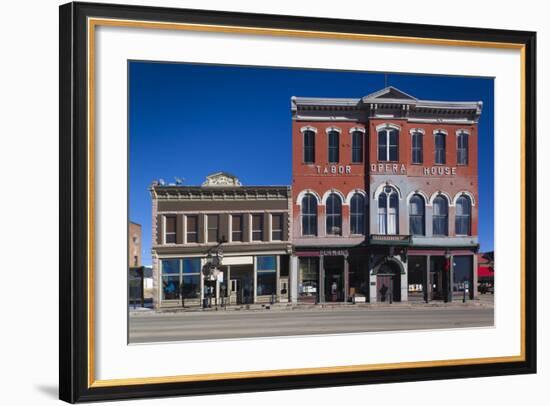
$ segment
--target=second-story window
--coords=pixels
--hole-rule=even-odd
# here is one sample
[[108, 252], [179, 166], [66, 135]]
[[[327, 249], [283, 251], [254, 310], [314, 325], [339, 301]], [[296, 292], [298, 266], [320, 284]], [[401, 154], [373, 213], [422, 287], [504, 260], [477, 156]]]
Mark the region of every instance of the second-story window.
[[326, 233], [332, 235], [341, 235], [342, 223], [342, 201], [340, 197], [335, 193], [331, 193], [328, 197], [326, 204]]
[[378, 198], [378, 230], [379, 234], [398, 234], [399, 230], [398, 223], [398, 197], [397, 193], [393, 188], [388, 186], [383, 189]]
[[207, 216], [207, 241], [210, 242], [218, 242], [219, 240], [219, 215], [215, 214], [212, 214]]
[[446, 164], [446, 134], [442, 132], [436, 132], [434, 136], [435, 150], [435, 164]]
[[411, 197], [409, 204], [409, 233], [412, 235], [425, 235], [425, 210], [424, 199], [420, 195], [416, 194]]
[[339, 132], [334, 130], [330, 130], [328, 134], [328, 159], [329, 163], [338, 163], [339, 161]]
[[253, 215], [252, 216], [252, 240], [255, 241], [262, 241], [263, 237], [263, 214], [255, 214]]
[[274, 241], [282, 241], [283, 239], [283, 215], [281, 214], [272, 214], [272, 229], [271, 231], [272, 235], [271, 239]]
[[459, 132], [457, 136], [457, 165], [468, 165], [468, 133], [464, 132]]
[[433, 226], [432, 224], [433, 231], [433, 235], [444, 236], [448, 236], [448, 204], [447, 199], [441, 196], [437, 196], [433, 202]]
[[193, 215], [194, 216], [187, 216], [186, 219], [187, 223], [186, 228], [186, 237], [187, 243], [194, 243], [198, 242], [198, 220], [197, 216]]
[[395, 128], [391, 127], [383, 127], [378, 130], [378, 161], [398, 161], [398, 144], [399, 130]]
[[231, 216], [232, 220], [232, 241], [235, 242], [242, 242], [243, 240], [243, 215], [241, 214], [234, 214]]
[[419, 131], [415, 131], [412, 135], [412, 163], [415, 164], [421, 164], [423, 161], [423, 134]]
[[356, 192], [351, 199], [350, 210], [350, 224], [351, 234], [364, 234], [365, 230], [365, 200], [364, 196]]
[[166, 216], [165, 219], [165, 241], [163, 241], [167, 244], [175, 244], [176, 242], [176, 230], [177, 232], [176, 216]]
[[364, 136], [363, 132], [357, 130], [352, 132], [352, 162], [355, 163], [362, 163], [363, 161], [363, 140]]
[[465, 196], [460, 196], [457, 200], [456, 204], [455, 231], [456, 235], [471, 235], [471, 208], [470, 199]]
[[313, 194], [309, 193], [302, 198], [301, 205], [302, 227], [302, 235], [307, 236], [312, 236], [317, 235], [317, 200]]
[[315, 132], [311, 130], [307, 130], [303, 132], [303, 163], [315, 163]]

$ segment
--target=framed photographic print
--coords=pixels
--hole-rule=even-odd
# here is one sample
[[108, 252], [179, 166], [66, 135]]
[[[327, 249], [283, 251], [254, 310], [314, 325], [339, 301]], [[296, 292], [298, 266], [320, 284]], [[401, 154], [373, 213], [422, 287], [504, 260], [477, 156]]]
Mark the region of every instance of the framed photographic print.
[[531, 32], [82, 3], [60, 6], [60, 399], [70, 402], [286, 389], [529, 373], [536, 372], [536, 247], [535, 33]]

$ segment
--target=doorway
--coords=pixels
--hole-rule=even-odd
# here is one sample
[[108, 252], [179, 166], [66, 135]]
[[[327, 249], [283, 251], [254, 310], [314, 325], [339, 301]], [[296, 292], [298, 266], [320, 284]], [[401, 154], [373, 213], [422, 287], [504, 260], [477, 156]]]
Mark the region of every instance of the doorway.
[[377, 280], [376, 284], [377, 288], [377, 302], [388, 302], [393, 301], [397, 302], [401, 301], [401, 274], [399, 266], [392, 261], [387, 261], [380, 266], [377, 275]]
[[332, 257], [326, 257], [324, 261], [325, 274], [324, 289], [325, 302], [340, 302], [344, 301], [344, 257], [340, 256], [336, 256]]
[[231, 299], [231, 303], [242, 304], [250, 304], [254, 302], [254, 275], [252, 266], [232, 266], [231, 269], [230, 293]]

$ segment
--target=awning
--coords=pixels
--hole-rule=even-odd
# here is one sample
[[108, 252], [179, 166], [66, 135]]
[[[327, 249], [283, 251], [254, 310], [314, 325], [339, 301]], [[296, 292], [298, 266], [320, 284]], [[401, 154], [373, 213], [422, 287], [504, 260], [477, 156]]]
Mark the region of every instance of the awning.
[[494, 268], [489, 266], [485, 266], [481, 265], [482, 266], [478, 266], [478, 277], [493, 277], [494, 275]]

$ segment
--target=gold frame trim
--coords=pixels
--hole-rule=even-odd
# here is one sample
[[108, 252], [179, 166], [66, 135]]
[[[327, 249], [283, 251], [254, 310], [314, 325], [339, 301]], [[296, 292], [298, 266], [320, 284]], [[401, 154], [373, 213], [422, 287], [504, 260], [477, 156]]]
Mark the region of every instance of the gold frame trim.
[[[87, 272], [88, 294], [88, 388], [94, 388], [150, 384], [207, 381], [226, 379], [258, 378], [353, 372], [400, 369], [514, 362], [522, 362], [526, 360], [525, 280], [525, 181], [526, 93], [525, 82], [526, 48], [524, 44], [412, 37], [316, 31], [201, 24], [171, 23], [134, 20], [99, 18], [89, 18], [87, 24], [88, 62], [87, 66], [88, 78], [88, 206], [88, 268]], [[124, 27], [203, 32], [211, 32], [254, 35], [349, 40], [443, 46], [455, 46], [520, 50], [520, 121], [521, 207], [520, 258], [521, 262], [520, 273], [520, 334], [521, 344], [520, 355], [513, 356], [392, 363], [306, 368], [202, 374], [100, 380], [95, 380], [95, 346], [94, 331], [95, 321], [94, 308], [95, 304], [94, 253], [94, 233], [95, 145], [95, 31], [96, 26]]]

